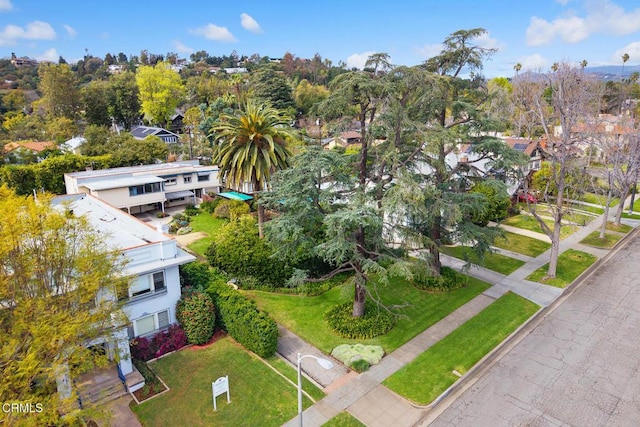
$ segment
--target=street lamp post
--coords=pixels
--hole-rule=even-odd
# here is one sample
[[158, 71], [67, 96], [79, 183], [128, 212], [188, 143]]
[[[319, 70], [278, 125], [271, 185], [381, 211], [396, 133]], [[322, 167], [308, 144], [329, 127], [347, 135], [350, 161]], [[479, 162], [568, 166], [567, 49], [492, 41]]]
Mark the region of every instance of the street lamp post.
[[333, 368], [333, 363], [329, 360], [314, 356], [315, 355], [301, 355], [301, 353], [297, 353], [297, 375], [298, 397], [298, 410], [299, 426], [302, 427], [303, 425], [303, 416], [302, 393], [301, 370], [301, 361], [305, 358], [311, 358], [315, 359], [320, 366], [325, 369], [328, 370]]

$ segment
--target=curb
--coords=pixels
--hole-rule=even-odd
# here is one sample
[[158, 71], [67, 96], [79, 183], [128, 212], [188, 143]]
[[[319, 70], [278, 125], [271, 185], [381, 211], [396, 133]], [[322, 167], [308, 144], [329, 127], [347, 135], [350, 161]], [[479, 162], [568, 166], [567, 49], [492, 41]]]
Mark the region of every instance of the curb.
[[505, 355], [522, 340], [572, 294], [598, 269], [607, 262], [622, 249], [627, 246], [628, 242], [640, 235], [640, 227], [637, 227], [620, 240], [606, 255], [595, 262], [576, 278], [552, 303], [538, 311], [468, 371], [458, 380], [427, 406], [427, 413], [413, 426], [427, 425], [434, 421], [441, 414], [462, 394], [470, 388], [491, 368]]

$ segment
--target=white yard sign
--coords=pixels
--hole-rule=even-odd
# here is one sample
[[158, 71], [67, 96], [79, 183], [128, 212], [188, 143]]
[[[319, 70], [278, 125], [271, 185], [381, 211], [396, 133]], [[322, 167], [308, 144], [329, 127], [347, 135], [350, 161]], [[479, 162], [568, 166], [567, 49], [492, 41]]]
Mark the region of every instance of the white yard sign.
[[215, 382], [212, 382], [212, 386], [213, 402], [214, 410], [217, 410], [216, 403], [216, 397], [226, 392], [227, 398], [227, 402], [230, 403], [229, 384], [228, 376], [218, 378]]

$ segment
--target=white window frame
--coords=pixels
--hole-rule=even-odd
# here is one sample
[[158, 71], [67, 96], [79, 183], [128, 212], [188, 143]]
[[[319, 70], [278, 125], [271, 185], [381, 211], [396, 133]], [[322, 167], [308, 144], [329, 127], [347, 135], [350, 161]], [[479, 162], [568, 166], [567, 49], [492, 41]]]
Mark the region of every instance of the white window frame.
[[164, 184], [166, 186], [172, 186], [177, 185], [177, 177], [171, 177], [173, 178], [169, 178], [165, 179]]
[[[170, 309], [166, 308], [157, 312], [146, 315], [133, 320], [132, 323], [135, 337], [148, 335], [161, 330], [168, 328], [170, 325]], [[140, 334], [138, 328], [138, 322], [141, 320], [145, 320], [153, 317], [153, 323], [154, 329], [150, 331], [145, 332], [144, 334]], [[167, 321], [167, 325], [159, 325], [159, 315], [162, 313], [166, 313]]]
[[[135, 285], [129, 287], [128, 293], [130, 298], [134, 298], [146, 296], [155, 294], [159, 292], [165, 292], [167, 289], [166, 275], [164, 270], [159, 270], [144, 275], [142, 276], [138, 276], [138, 280]], [[159, 273], [163, 274], [162, 275], [162, 282], [164, 285], [159, 291], [155, 287], [155, 283], [154, 276]], [[144, 287], [146, 278], [147, 287]], [[135, 292], [133, 291], [138, 290]]]
[[183, 175], [183, 180], [184, 184], [188, 184], [192, 183], [192, 176], [190, 175]]

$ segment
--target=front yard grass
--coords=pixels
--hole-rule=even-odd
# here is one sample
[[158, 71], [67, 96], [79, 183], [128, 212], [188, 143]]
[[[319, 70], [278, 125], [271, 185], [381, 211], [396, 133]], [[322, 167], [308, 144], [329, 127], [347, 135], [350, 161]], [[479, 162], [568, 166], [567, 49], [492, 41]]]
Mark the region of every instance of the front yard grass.
[[345, 301], [353, 301], [353, 285], [349, 283], [334, 288], [318, 296], [309, 297], [260, 291], [245, 291], [245, 294], [256, 301], [259, 308], [267, 312], [278, 322], [324, 352], [329, 354], [336, 345], [358, 343], [376, 345], [381, 345], [388, 354], [446, 316], [450, 313], [487, 289], [491, 285], [468, 276], [467, 286], [445, 293], [433, 293], [419, 290], [403, 278], [393, 278], [388, 285], [377, 285], [375, 290], [370, 288], [373, 294], [377, 293], [384, 304], [395, 312], [400, 314], [394, 327], [387, 334], [372, 339], [360, 340], [342, 338], [330, 330], [324, 318], [325, 311]]
[[[507, 225], [539, 233], [544, 234], [539, 223], [532, 215], [524, 214], [519, 214], [505, 219], [500, 223]], [[560, 233], [561, 239], [563, 239], [570, 235], [576, 230], [576, 226], [568, 225], [562, 225]], [[544, 222], [553, 230], [553, 220], [549, 219], [545, 219]]]
[[600, 231], [595, 231], [583, 239], [580, 243], [600, 248], [611, 248], [625, 235], [617, 233], [605, 233], [604, 239], [600, 239]]
[[[591, 193], [585, 193], [579, 198], [585, 202], [599, 205], [604, 206], [607, 200], [607, 196], [599, 194]], [[616, 206], [619, 202], [619, 198], [613, 197], [611, 203], [610, 207]]]
[[547, 242], [519, 234], [508, 232], [504, 232], [504, 238], [500, 237], [495, 240], [494, 246], [507, 250], [532, 257], [536, 257], [550, 248], [551, 244]]
[[516, 259], [497, 253], [485, 253], [483, 258], [481, 261], [471, 247], [462, 246], [450, 246], [442, 248], [442, 252], [446, 254], [462, 260], [467, 260], [474, 264], [476, 264], [499, 273], [507, 275], [516, 270], [524, 264], [524, 261]]
[[336, 416], [332, 418], [327, 422], [322, 425], [322, 427], [366, 427], [360, 421], [347, 412], [342, 412]]
[[213, 240], [215, 234], [228, 222], [223, 219], [215, 218], [213, 215], [203, 211], [197, 215], [191, 217], [190, 225], [194, 232], [205, 232], [209, 236], [198, 240], [189, 245], [188, 248], [200, 255], [204, 257], [207, 250]]
[[432, 346], [414, 360], [385, 380], [383, 384], [392, 390], [419, 405], [428, 405], [459, 378], [452, 371], [464, 374], [480, 360], [537, 311], [539, 307], [535, 303], [510, 292], [501, 297], [446, 337]]
[[570, 284], [597, 259], [594, 255], [571, 249], [559, 254], [556, 274], [556, 278], [546, 278], [547, 274], [548, 264], [546, 264], [535, 271], [525, 279], [537, 282], [561, 288], [563, 288]]
[[620, 224], [618, 225], [613, 222], [608, 221], [606, 225], [606, 230], [623, 233], [627, 233], [634, 229], [633, 228], [633, 227], [629, 225], [625, 224]]
[[[143, 426], [165, 426], [170, 427], [178, 425], [201, 426], [221, 425], [236, 426], [279, 426], [297, 415], [297, 388], [275, 372], [255, 356], [251, 354], [230, 338], [226, 337], [202, 349], [187, 348], [150, 364], [150, 366], [170, 388], [169, 392], [137, 405], [130, 406]], [[217, 412], [213, 408], [211, 383], [219, 377], [229, 375], [229, 382], [231, 403], [227, 404], [225, 394], [217, 397]], [[312, 403], [305, 396], [303, 405], [308, 406]], [[305, 390], [310, 390], [307, 384]]]

